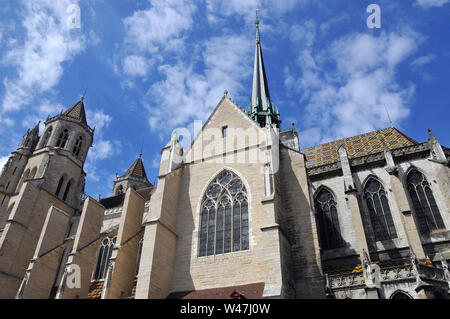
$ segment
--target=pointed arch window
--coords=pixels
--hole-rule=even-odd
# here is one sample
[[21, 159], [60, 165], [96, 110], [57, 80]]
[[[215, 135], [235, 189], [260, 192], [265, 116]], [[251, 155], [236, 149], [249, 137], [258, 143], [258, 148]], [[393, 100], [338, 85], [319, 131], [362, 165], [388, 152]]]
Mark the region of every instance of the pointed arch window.
[[46, 147], [52, 133], [53, 128], [51, 127], [49, 127], [44, 134], [41, 146], [42, 148], [45, 147]]
[[142, 238], [139, 243], [138, 245], [137, 260], [135, 276], [137, 277], [139, 272], [140, 262], [142, 253], [143, 243], [143, 238]]
[[337, 205], [331, 192], [324, 188], [317, 194], [315, 200], [315, 204], [316, 214], [319, 226], [319, 235], [322, 249], [326, 250], [340, 248], [344, 246], [344, 243], [341, 236], [340, 227], [337, 212]]
[[226, 170], [220, 174], [210, 185], [207, 190], [202, 201], [200, 216], [199, 257], [221, 254], [245, 250], [249, 250], [249, 236], [248, 203], [247, 190], [239, 177], [231, 171]]
[[82, 148], [82, 144], [83, 140], [82, 136], [79, 136], [75, 143], [73, 150], [73, 154], [76, 154], [74, 155], [79, 156], [81, 148]]
[[64, 181], [64, 177], [63, 175], [60, 179], [56, 190], [55, 193], [56, 196], [59, 196], [60, 190], [61, 192], [62, 185]]
[[70, 190], [71, 184], [71, 182], [69, 181], [66, 186], [65, 192], [64, 192], [63, 196], [63, 200], [66, 201], [68, 195]]
[[429, 183], [424, 175], [418, 171], [413, 169], [408, 175], [407, 180], [407, 187], [412, 202], [421, 233], [428, 234], [434, 230], [445, 229], [445, 225], [441, 216]]
[[371, 177], [365, 184], [364, 194], [366, 201], [374, 234], [377, 241], [392, 239], [397, 238], [397, 235], [391, 212], [386, 193], [382, 184], [376, 179]]
[[68, 129], [64, 129], [60, 134], [57, 142], [56, 147], [64, 148], [66, 144], [68, 139], [69, 133]]
[[94, 280], [100, 280], [105, 278], [109, 264], [109, 263], [113, 248], [116, 242], [117, 238], [118, 237], [108, 237], [103, 240], [100, 247], [97, 264], [94, 276]]

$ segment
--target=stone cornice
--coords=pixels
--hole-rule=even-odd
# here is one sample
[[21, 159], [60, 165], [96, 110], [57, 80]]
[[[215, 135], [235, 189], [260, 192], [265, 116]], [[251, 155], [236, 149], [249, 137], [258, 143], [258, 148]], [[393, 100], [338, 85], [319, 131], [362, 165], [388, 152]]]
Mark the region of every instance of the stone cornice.
[[[418, 144], [397, 149], [391, 150], [392, 155], [396, 160], [397, 163], [413, 158], [422, 158], [429, 153], [430, 149], [429, 145], [427, 142]], [[384, 166], [386, 163], [384, 152], [381, 152], [351, 159], [349, 161], [351, 168], [357, 170], [361, 168], [365, 168], [367, 165], [374, 166]], [[335, 162], [333, 163], [307, 169], [307, 176], [319, 178], [331, 175], [341, 175], [341, 162]]]

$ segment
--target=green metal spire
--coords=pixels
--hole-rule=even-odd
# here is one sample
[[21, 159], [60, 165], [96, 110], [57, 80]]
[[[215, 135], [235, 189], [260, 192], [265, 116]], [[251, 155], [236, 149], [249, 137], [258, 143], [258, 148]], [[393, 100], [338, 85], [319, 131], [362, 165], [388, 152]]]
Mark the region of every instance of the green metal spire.
[[279, 129], [281, 121], [280, 121], [278, 112], [275, 112], [275, 109], [271, 101], [269, 92], [268, 83], [265, 70], [261, 46], [259, 25], [260, 23], [258, 15], [258, 8], [256, 11], [256, 18], [255, 22], [256, 28], [256, 44], [254, 68], [252, 98], [251, 106], [248, 115], [263, 127], [267, 124], [276, 124]]
[[258, 13], [259, 9], [257, 7], [256, 12], [256, 18], [255, 22], [256, 28], [256, 41], [257, 43], [260, 42], [260, 38], [259, 25], [260, 22], [258, 17]]

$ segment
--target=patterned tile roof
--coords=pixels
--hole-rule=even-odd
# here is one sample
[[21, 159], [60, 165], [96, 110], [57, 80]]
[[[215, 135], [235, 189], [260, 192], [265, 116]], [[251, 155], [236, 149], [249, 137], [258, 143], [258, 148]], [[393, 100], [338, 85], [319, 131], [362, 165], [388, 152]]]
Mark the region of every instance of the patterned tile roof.
[[132, 165], [127, 171], [124, 176], [133, 176], [143, 178], [147, 178], [143, 163], [143, 162], [140, 156]]
[[133, 289], [132, 287], [131, 297], [129, 298], [134, 299], [135, 297], [137, 283], [137, 279], [135, 279], [133, 283]]
[[414, 145], [419, 143], [417, 142], [395, 128], [388, 128], [381, 130], [372, 132], [323, 144], [302, 150], [305, 155], [307, 160], [306, 164], [307, 168], [311, 168], [338, 162], [339, 158], [338, 150], [342, 144], [344, 145], [350, 159], [365, 156], [376, 153], [383, 152], [387, 145], [391, 150]]
[[63, 113], [63, 115], [76, 119], [81, 121], [82, 123], [87, 125], [86, 116], [83, 99], [82, 99], [79, 101], [73, 106]]
[[255, 283], [246, 285], [216, 288], [192, 291], [171, 293], [166, 299], [233, 299], [236, 295], [246, 299], [262, 299], [265, 283]]
[[95, 282], [91, 283], [87, 297], [87, 299], [100, 299], [101, 297], [102, 292], [104, 284], [103, 280], [102, 282]]

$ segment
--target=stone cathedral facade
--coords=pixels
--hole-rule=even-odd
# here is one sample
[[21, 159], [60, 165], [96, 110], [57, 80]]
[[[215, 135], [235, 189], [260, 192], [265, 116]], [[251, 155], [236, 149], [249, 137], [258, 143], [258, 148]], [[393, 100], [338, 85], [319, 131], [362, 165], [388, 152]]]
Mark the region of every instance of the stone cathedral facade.
[[82, 99], [66, 111], [47, 120], [41, 137], [38, 126], [26, 133], [18, 149], [12, 153], [0, 176], [0, 298], [110, 299], [127, 298], [292, 298], [425, 299], [448, 298], [450, 286], [448, 262], [450, 258], [450, 191], [449, 164], [450, 150], [442, 146], [431, 132], [428, 140], [419, 143], [393, 127], [305, 149], [300, 148], [301, 139], [294, 126], [289, 131], [281, 131], [279, 111], [272, 103], [264, 65], [257, 20], [257, 33], [251, 107], [244, 111], [229, 98], [226, 92], [188, 149], [183, 149], [175, 133], [162, 151], [157, 186], [148, 181], [142, 158], [138, 158], [124, 174], [115, 178], [112, 197], [95, 199], [84, 194], [85, 173], [83, 167], [94, 137], [94, 130], [89, 127]]

